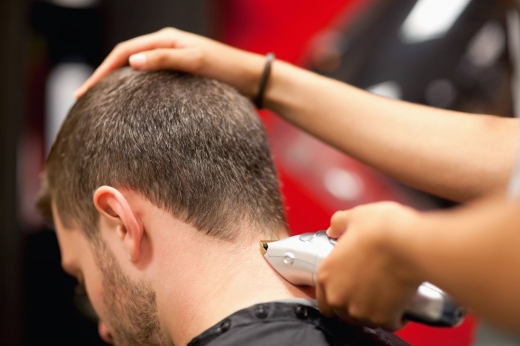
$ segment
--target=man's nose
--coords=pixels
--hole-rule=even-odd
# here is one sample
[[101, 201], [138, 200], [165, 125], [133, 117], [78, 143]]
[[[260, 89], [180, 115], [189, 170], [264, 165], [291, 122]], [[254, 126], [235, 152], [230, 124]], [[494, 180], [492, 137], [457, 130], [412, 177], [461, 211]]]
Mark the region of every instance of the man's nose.
[[100, 337], [101, 335], [102, 340], [106, 342], [107, 343], [112, 344], [113, 342], [112, 336], [111, 335], [106, 325], [101, 321], [99, 321], [98, 326], [98, 330]]

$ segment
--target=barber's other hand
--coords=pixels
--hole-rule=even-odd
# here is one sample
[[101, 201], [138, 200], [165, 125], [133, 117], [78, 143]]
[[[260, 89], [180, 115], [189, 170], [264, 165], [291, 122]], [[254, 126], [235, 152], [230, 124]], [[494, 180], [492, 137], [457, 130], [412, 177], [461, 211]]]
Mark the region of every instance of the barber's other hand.
[[265, 63], [265, 57], [237, 49], [204, 37], [172, 28], [166, 28], [157, 32], [128, 40], [117, 45], [93, 74], [75, 93], [76, 98], [80, 97], [90, 88], [112, 71], [129, 63], [135, 70], [177, 70], [216, 79], [231, 85], [244, 95], [250, 97], [256, 95], [259, 79]]
[[402, 318], [406, 306], [422, 281], [414, 271], [405, 251], [412, 225], [419, 217], [419, 212], [393, 202], [382, 202], [357, 207], [347, 211], [338, 212], [333, 215], [328, 233], [330, 237], [339, 238], [336, 247], [320, 266], [317, 277], [317, 294], [320, 310], [324, 315], [350, 321], [354, 320], [370, 326], [379, 326], [392, 331], [402, 328], [404, 324]]

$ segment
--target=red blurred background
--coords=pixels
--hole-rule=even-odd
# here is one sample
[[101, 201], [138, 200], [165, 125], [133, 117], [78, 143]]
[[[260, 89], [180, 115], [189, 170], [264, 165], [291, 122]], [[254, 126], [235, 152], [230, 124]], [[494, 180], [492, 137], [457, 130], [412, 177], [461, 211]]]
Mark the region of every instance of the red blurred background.
[[[330, 0], [326, 1], [310, 0], [248, 0], [224, 0], [221, 8], [222, 24], [221, 40], [236, 47], [263, 54], [275, 51], [277, 58], [299, 65], [303, 64], [305, 54], [314, 37], [320, 32], [337, 21], [355, 17], [357, 12], [370, 2], [369, 0]], [[284, 151], [291, 145], [282, 143], [295, 141], [300, 134], [292, 127], [269, 112], [262, 111], [261, 115], [268, 129], [280, 174], [290, 228], [294, 234], [317, 231], [328, 227], [330, 218], [336, 210], [337, 204], [329, 203], [323, 200], [323, 194], [318, 194], [319, 190], [311, 188], [313, 184], [308, 175], [303, 179], [291, 170], [283, 156]], [[337, 153], [333, 149], [307, 138], [307, 145], [318, 151], [323, 165], [334, 164], [354, 174], [360, 180], [363, 187], [362, 202], [366, 203], [387, 200], [392, 200], [412, 204], [395, 186], [393, 182], [354, 160]], [[468, 345], [472, 344], [475, 322], [474, 318], [470, 317], [460, 326], [452, 329], [433, 328], [411, 323], [397, 334], [413, 345], [423, 346], [432, 345]], [[351, 207], [357, 203], [355, 199], [344, 204], [345, 208]], [[334, 156], [329, 160], [323, 160], [323, 155]], [[321, 162], [313, 162], [314, 166]]]

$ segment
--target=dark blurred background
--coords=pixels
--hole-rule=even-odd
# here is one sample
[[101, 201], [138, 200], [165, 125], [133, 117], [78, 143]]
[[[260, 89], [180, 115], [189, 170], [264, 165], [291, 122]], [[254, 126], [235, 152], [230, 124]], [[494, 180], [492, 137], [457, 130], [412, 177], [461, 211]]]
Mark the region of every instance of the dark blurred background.
[[[0, 4], [0, 43], [3, 52], [0, 56], [0, 225], [0, 345], [102, 345], [95, 322], [83, 313], [74, 290], [76, 283], [61, 270], [59, 250], [54, 232], [42, 222], [33, 205], [39, 186], [38, 174], [42, 170], [46, 154], [63, 118], [74, 101], [72, 94], [118, 42], [170, 26], [212, 37], [238, 47], [264, 54], [273, 50], [277, 57], [349, 83], [383, 96], [468, 112], [514, 116], [519, 88], [513, 71], [519, 56], [520, 23], [513, 1], [469, 0], [284, 0], [152, 0], [144, 1], [114, 0], [3, 0]], [[267, 111], [261, 111], [261, 116], [268, 130], [281, 177], [290, 227], [295, 234], [327, 228], [333, 211], [380, 200], [393, 200], [422, 209], [446, 208], [454, 204], [413, 190], [392, 180], [304, 134]], [[439, 330], [411, 324], [398, 334], [415, 345], [471, 345], [476, 317], [470, 317], [457, 329]]]

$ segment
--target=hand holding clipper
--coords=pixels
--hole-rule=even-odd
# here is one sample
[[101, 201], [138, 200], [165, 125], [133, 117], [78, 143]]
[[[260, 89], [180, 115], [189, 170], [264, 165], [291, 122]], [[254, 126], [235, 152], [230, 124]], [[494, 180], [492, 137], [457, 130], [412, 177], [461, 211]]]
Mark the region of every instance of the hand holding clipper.
[[[277, 272], [294, 285], [307, 286], [316, 286], [316, 274], [321, 262], [332, 250], [336, 244], [336, 240], [329, 238], [325, 231], [314, 233], [307, 233], [277, 241], [261, 241], [261, 248], [264, 256]], [[432, 326], [445, 327], [451, 327], [459, 325], [463, 321], [465, 314], [465, 309], [459, 306], [444, 292], [432, 284], [424, 283], [418, 288], [417, 292], [408, 306], [404, 317], [408, 320]]]

